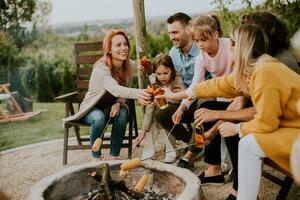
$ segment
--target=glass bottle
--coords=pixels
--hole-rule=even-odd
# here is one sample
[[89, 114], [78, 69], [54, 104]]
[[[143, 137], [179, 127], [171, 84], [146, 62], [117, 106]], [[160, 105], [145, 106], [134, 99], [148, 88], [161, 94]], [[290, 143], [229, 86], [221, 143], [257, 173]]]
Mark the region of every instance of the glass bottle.
[[143, 51], [142, 48], [138, 47], [137, 49], [139, 57], [140, 62], [144, 69], [147, 74], [151, 74], [152, 72], [152, 67], [151, 60], [147, 58], [147, 57]]

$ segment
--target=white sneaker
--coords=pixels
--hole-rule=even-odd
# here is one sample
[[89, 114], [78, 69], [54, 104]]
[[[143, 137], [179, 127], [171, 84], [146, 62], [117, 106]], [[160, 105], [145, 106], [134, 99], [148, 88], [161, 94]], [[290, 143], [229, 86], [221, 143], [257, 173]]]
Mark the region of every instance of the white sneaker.
[[144, 148], [143, 150], [141, 159], [145, 159], [148, 158], [153, 157], [155, 153], [154, 149], [154, 145], [152, 133], [150, 132], [151, 133], [147, 133], [144, 140]]
[[172, 135], [171, 134], [168, 138], [166, 132], [164, 135], [165, 135], [166, 152], [169, 152], [167, 153], [166, 154], [164, 160], [165, 163], [172, 163], [176, 161], [177, 157], [176, 151], [173, 151], [175, 146], [176, 140], [174, 136]]
[[176, 161], [177, 159], [177, 157], [176, 152], [168, 152], [170, 153], [166, 153], [166, 155], [164, 159], [164, 162], [167, 163], [172, 163]]

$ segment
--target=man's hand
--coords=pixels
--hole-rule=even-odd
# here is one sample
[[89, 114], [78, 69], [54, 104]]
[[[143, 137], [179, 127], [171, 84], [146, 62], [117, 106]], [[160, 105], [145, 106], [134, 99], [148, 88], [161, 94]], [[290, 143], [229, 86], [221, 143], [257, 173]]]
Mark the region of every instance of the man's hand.
[[194, 120], [195, 118], [194, 124], [195, 122], [196, 127], [200, 127], [204, 122], [209, 122], [218, 120], [219, 114], [218, 116], [218, 112], [220, 111], [210, 110], [206, 108], [199, 108], [201, 109], [197, 109], [194, 114]]
[[235, 111], [243, 109], [247, 103], [248, 102], [248, 98], [243, 96], [241, 96], [234, 98], [235, 99], [231, 102], [233, 103], [230, 103], [226, 110], [229, 111]]
[[119, 115], [120, 107], [120, 103], [118, 102], [114, 104], [113, 104], [111, 108], [110, 116], [113, 117], [115, 117]]
[[182, 119], [183, 111], [182, 111], [178, 109], [176, 111], [172, 116], [172, 120], [174, 124], [179, 124], [180, 123]]
[[185, 105], [181, 104], [172, 116], [172, 120], [174, 124], [178, 124], [180, 123], [182, 119], [182, 114], [183, 116], [184, 112], [187, 108]]
[[173, 92], [176, 92], [174, 93], [179, 92], [184, 90], [184, 87], [181, 85], [175, 85], [173, 89]]
[[235, 135], [238, 134], [237, 127], [237, 125], [233, 123], [229, 122], [226, 122], [222, 123], [222, 124], [218, 126], [218, 130], [219, 130], [221, 136], [224, 137], [230, 137]]

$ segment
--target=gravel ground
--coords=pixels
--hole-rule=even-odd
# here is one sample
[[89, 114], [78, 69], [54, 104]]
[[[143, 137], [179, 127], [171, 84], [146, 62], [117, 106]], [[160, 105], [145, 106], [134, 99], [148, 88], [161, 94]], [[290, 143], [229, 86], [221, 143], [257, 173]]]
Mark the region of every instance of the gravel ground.
[[[30, 145], [9, 150], [0, 153], [0, 190], [4, 192], [13, 200], [22, 200], [26, 199], [32, 186], [42, 178], [52, 174], [70, 166], [86, 163], [86, 162], [90, 162], [90, 150], [85, 150], [69, 151], [68, 165], [64, 166], [62, 164], [62, 139], [48, 142]], [[204, 186], [202, 187], [206, 200], [221, 200], [226, 198], [229, 193], [232, 183], [227, 183], [221, 186]], [[278, 191], [278, 187], [265, 179], [262, 180], [259, 197], [259, 199], [265, 200], [274, 199]], [[293, 186], [289, 194], [288, 200], [300, 200], [300, 188], [294, 185]], [[198, 175], [204, 170], [205, 165], [200, 158], [196, 163], [196, 170], [193, 172]], [[127, 154], [126, 150], [122, 150], [121, 155], [125, 160]], [[136, 156], [141, 154], [142, 147], [136, 149]], [[162, 144], [157, 143], [157, 147], [158, 151], [162, 151]], [[103, 150], [104, 155], [108, 155], [108, 150]], [[162, 159], [162, 156], [157, 159]]]

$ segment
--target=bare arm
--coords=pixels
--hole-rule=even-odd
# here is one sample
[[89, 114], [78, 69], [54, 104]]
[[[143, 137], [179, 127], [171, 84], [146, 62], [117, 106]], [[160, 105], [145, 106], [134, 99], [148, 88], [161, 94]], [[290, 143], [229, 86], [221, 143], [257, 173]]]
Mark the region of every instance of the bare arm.
[[218, 113], [218, 118], [219, 120], [228, 121], [248, 121], [252, 119], [256, 112], [254, 108], [255, 107], [249, 107], [251, 108], [246, 108], [241, 110], [233, 111], [227, 111], [229, 110], [223, 111], [217, 111]]
[[204, 137], [209, 141], [218, 133], [218, 126], [225, 121], [248, 121], [252, 119], [256, 112], [254, 108], [255, 107], [253, 107], [242, 109], [246, 105], [249, 100], [245, 97], [240, 96], [242, 97], [236, 97], [232, 103], [227, 107], [226, 111], [220, 110], [211, 110], [204, 108], [198, 109], [195, 113], [195, 122], [196, 126], [200, 126], [202, 123], [212, 121], [218, 120], [211, 129], [204, 133]]

